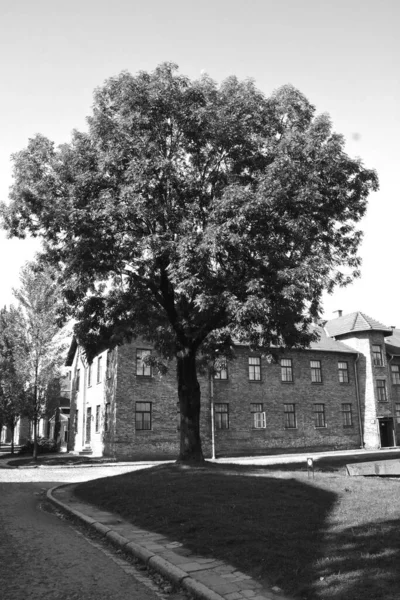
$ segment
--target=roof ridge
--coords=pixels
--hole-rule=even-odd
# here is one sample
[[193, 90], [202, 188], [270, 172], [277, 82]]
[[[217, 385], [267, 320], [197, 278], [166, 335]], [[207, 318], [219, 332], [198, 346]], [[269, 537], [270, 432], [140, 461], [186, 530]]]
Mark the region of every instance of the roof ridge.
[[[369, 320], [370, 319], [372, 319], [369, 316], [364, 313], [360, 311], [358, 313], [370, 329], [372, 329], [372, 326]], [[366, 318], [367, 316], [368, 318], [368, 319]]]
[[355, 315], [354, 318], [350, 331], [354, 330], [357, 319], [359, 315], [360, 313], [361, 315], [360, 311], [357, 311], [353, 314]]

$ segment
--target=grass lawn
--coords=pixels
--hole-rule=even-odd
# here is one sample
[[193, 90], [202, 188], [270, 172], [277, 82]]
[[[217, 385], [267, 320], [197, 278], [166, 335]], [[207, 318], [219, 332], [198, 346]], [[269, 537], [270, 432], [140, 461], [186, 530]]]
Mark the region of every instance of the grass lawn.
[[112, 459], [106, 458], [93, 458], [82, 456], [77, 456], [65, 454], [51, 455], [39, 455], [36, 461], [29, 455], [25, 455], [21, 456], [16, 454], [13, 456], [9, 453], [6, 458], [12, 458], [12, 462], [9, 462], [10, 466], [18, 467], [21, 466], [33, 466], [46, 465], [50, 466], [86, 464], [98, 464], [116, 462]]
[[77, 496], [102, 508], [114, 511], [141, 527], [158, 532], [183, 543], [197, 553], [222, 559], [269, 585], [279, 585], [286, 593], [308, 600], [400, 600], [400, 481], [378, 478], [352, 478], [345, 475], [344, 465], [350, 458], [319, 460], [314, 479], [308, 476], [303, 465], [265, 467], [209, 463], [202, 467], [188, 467], [172, 464], [79, 484], [76, 489]]

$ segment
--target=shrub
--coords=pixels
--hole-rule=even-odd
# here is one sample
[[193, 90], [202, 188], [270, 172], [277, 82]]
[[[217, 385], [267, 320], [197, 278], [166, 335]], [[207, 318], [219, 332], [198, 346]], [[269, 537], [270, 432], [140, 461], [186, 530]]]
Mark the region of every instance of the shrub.
[[[38, 454], [57, 452], [58, 450], [57, 444], [55, 440], [42, 437], [37, 438], [38, 448]], [[34, 444], [33, 440], [29, 440], [19, 449], [19, 454], [33, 454]]]

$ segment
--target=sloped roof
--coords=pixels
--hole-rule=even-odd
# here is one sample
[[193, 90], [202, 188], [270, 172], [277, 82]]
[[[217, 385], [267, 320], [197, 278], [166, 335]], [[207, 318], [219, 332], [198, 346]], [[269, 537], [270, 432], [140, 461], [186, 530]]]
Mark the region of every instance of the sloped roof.
[[[318, 351], [335, 352], [357, 354], [355, 350], [348, 346], [344, 343], [329, 337], [323, 327], [319, 325], [314, 324], [310, 326], [310, 331], [317, 331], [319, 336], [319, 340], [315, 342], [311, 342], [309, 347], [305, 348], [305, 351], [309, 350]], [[246, 344], [234, 339], [234, 345], [241, 346], [246, 346]], [[273, 348], [277, 348], [274, 345]]]
[[392, 329], [384, 325], [378, 321], [361, 312], [354, 312], [326, 322], [325, 327], [327, 334], [332, 337], [336, 337], [342, 335], [353, 332], [370, 331], [368, 330], [380, 331], [387, 335], [392, 335]]
[[385, 344], [386, 350], [389, 354], [396, 355], [400, 355], [400, 329], [392, 329], [392, 336], [388, 339], [390, 340], [385, 340]]
[[356, 354], [356, 351], [348, 346], [344, 343], [336, 340], [331, 337], [329, 337], [323, 327], [319, 326], [313, 325], [313, 329], [317, 331], [320, 337], [320, 339], [316, 342], [311, 342], [309, 349], [314, 350], [320, 351], [341, 352]]

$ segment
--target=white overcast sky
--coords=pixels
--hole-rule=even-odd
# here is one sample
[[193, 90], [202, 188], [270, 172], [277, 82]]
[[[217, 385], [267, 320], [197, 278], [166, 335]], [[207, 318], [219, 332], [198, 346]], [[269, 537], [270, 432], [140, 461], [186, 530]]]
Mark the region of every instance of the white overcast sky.
[[[10, 2], [0, 1], [0, 79], [2, 86], [0, 97], [0, 200], [7, 200], [12, 179], [10, 155], [26, 146], [28, 138], [40, 132], [58, 144], [69, 141], [72, 128], [85, 129], [85, 116], [90, 115], [93, 89], [121, 71], [153, 70], [160, 62], [171, 61], [178, 63], [181, 73], [196, 79], [203, 70], [219, 82], [233, 73], [240, 78], [251, 77], [266, 95], [285, 83], [292, 83], [304, 93], [320, 112], [329, 112], [335, 130], [345, 135], [350, 156], [360, 156], [367, 167], [376, 169], [380, 179], [380, 190], [370, 196], [368, 213], [361, 224], [365, 234], [360, 253], [363, 259], [362, 278], [351, 286], [324, 299], [325, 317], [331, 319], [336, 308], [348, 312], [360, 310], [388, 325], [400, 325], [398, 240], [399, 236], [400, 104], [400, 0], [394, 0], [171, 0], [21, 0]], [[12, 302], [11, 288], [17, 286], [19, 269], [24, 262], [32, 257], [37, 245], [34, 241], [9, 240], [0, 230], [0, 306]]]

